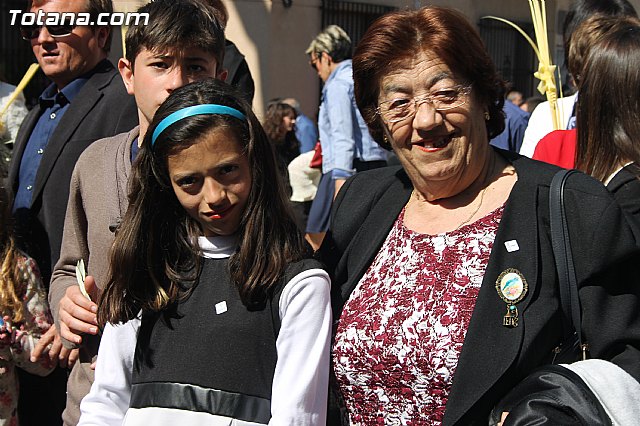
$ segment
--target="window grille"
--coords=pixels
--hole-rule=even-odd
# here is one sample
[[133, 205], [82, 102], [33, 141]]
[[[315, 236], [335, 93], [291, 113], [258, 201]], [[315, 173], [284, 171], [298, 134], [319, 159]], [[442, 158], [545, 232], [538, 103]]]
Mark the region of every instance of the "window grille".
[[[533, 50], [520, 33], [503, 23], [486, 19], [482, 19], [478, 25], [480, 34], [497, 69], [504, 79], [511, 84], [513, 88], [523, 93], [525, 97], [539, 95], [536, 89], [533, 72], [537, 70], [538, 62]], [[532, 23], [530, 23], [514, 22], [535, 40]]]

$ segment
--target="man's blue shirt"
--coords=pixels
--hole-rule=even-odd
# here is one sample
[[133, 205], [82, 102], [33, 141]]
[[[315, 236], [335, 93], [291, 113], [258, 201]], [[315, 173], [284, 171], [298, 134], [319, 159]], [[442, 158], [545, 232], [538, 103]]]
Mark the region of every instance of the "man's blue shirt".
[[354, 174], [353, 160], [357, 159], [364, 162], [386, 160], [386, 151], [377, 144], [370, 135], [366, 124], [355, 103], [352, 64], [352, 60], [342, 60], [333, 71], [325, 83], [322, 93], [322, 102], [320, 107], [318, 123], [323, 160], [322, 169], [323, 173], [331, 173], [333, 179], [346, 178]]
[[505, 114], [505, 130], [500, 134], [491, 140], [490, 144], [499, 148], [512, 151], [517, 153], [522, 145], [525, 131], [527, 127], [530, 115], [509, 101], [505, 100], [503, 111]]
[[23, 208], [30, 208], [37, 172], [48, 143], [70, 104], [90, 77], [82, 77], [76, 79], [58, 92], [54, 83], [47, 87], [40, 97], [39, 101], [42, 113], [31, 134], [24, 151], [20, 164], [18, 186], [14, 202], [13, 211]]
[[296, 137], [300, 143], [300, 154], [313, 150], [318, 140], [318, 131], [312, 120], [302, 113], [298, 113], [297, 118], [296, 116], [295, 133]]

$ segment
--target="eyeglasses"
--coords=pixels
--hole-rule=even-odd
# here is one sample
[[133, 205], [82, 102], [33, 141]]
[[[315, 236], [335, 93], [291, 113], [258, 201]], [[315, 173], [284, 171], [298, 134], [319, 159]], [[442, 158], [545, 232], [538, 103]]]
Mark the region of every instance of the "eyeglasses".
[[[44, 25], [49, 33], [53, 38], [65, 37], [71, 34], [76, 25], [72, 24], [64, 24], [60, 25]], [[23, 39], [29, 41], [39, 37], [40, 31], [42, 26], [36, 25], [22, 25], [20, 28], [20, 32]]]
[[471, 85], [459, 85], [437, 90], [420, 97], [410, 98], [398, 98], [387, 101], [381, 102], [375, 111], [389, 123], [395, 123], [411, 119], [414, 117], [419, 105], [426, 102], [430, 103], [436, 111], [444, 111], [456, 108], [464, 105], [467, 101], [467, 96], [471, 91]]
[[317, 63], [319, 60], [319, 58], [312, 58], [309, 62], [309, 64], [313, 69], [317, 71]]

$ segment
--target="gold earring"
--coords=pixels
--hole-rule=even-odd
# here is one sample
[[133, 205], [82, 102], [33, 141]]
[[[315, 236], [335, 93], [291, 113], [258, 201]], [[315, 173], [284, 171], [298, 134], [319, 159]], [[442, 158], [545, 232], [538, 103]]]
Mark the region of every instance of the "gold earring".
[[485, 121], [489, 121], [491, 117], [488, 111], [485, 111], [484, 114]]

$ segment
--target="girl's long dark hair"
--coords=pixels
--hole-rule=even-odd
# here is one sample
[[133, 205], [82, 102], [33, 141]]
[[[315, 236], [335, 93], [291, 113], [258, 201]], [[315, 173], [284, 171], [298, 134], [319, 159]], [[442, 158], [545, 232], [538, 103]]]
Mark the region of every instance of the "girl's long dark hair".
[[295, 130], [287, 130], [284, 123], [284, 118], [289, 117], [295, 119], [297, 114], [294, 108], [287, 104], [280, 102], [275, 102], [268, 105], [263, 123], [263, 127], [267, 136], [273, 147], [275, 152], [281, 175], [287, 183], [287, 194], [290, 194], [290, 188], [288, 182], [289, 177], [287, 167], [300, 153], [300, 144], [295, 134]]
[[584, 63], [577, 107], [577, 135], [576, 168], [603, 182], [625, 162], [634, 162], [640, 164], [640, 144], [638, 140], [640, 133], [640, 99], [637, 95], [640, 90], [640, 22], [636, 19], [627, 19], [618, 21], [590, 50], [587, 59]]
[[[169, 156], [175, 155], [197, 142], [214, 129], [229, 128], [242, 144], [251, 169], [251, 190], [238, 232], [239, 248], [229, 261], [229, 270], [232, 283], [237, 287], [243, 303], [249, 307], [262, 305], [269, 295], [270, 291], [283, 275], [288, 263], [302, 258], [305, 247], [290, 210], [277, 168], [273, 150], [262, 127], [249, 106], [233, 88], [216, 80], [206, 80], [189, 84], [173, 92], [157, 111], [144, 139], [140, 152], [133, 166], [130, 184], [129, 207], [117, 234], [110, 255], [110, 267], [109, 278], [99, 306], [98, 317], [99, 324], [123, 322], [133, 318], [141, 311], [146, 312], [163, 310], [188, 294], [198, 277], [201, 259], [197, 239], [202, 233], [198, 222], [189, 216], [177, 200], [172, 188], [167, 167]], [[247, 121], [225, 115], [197, 115], [180, 120], [163, 131], [151, 148], [151, 136], [160, 121], [175, 111], [199, 104], [217, 104], [232, 107], [245, 114]]]

